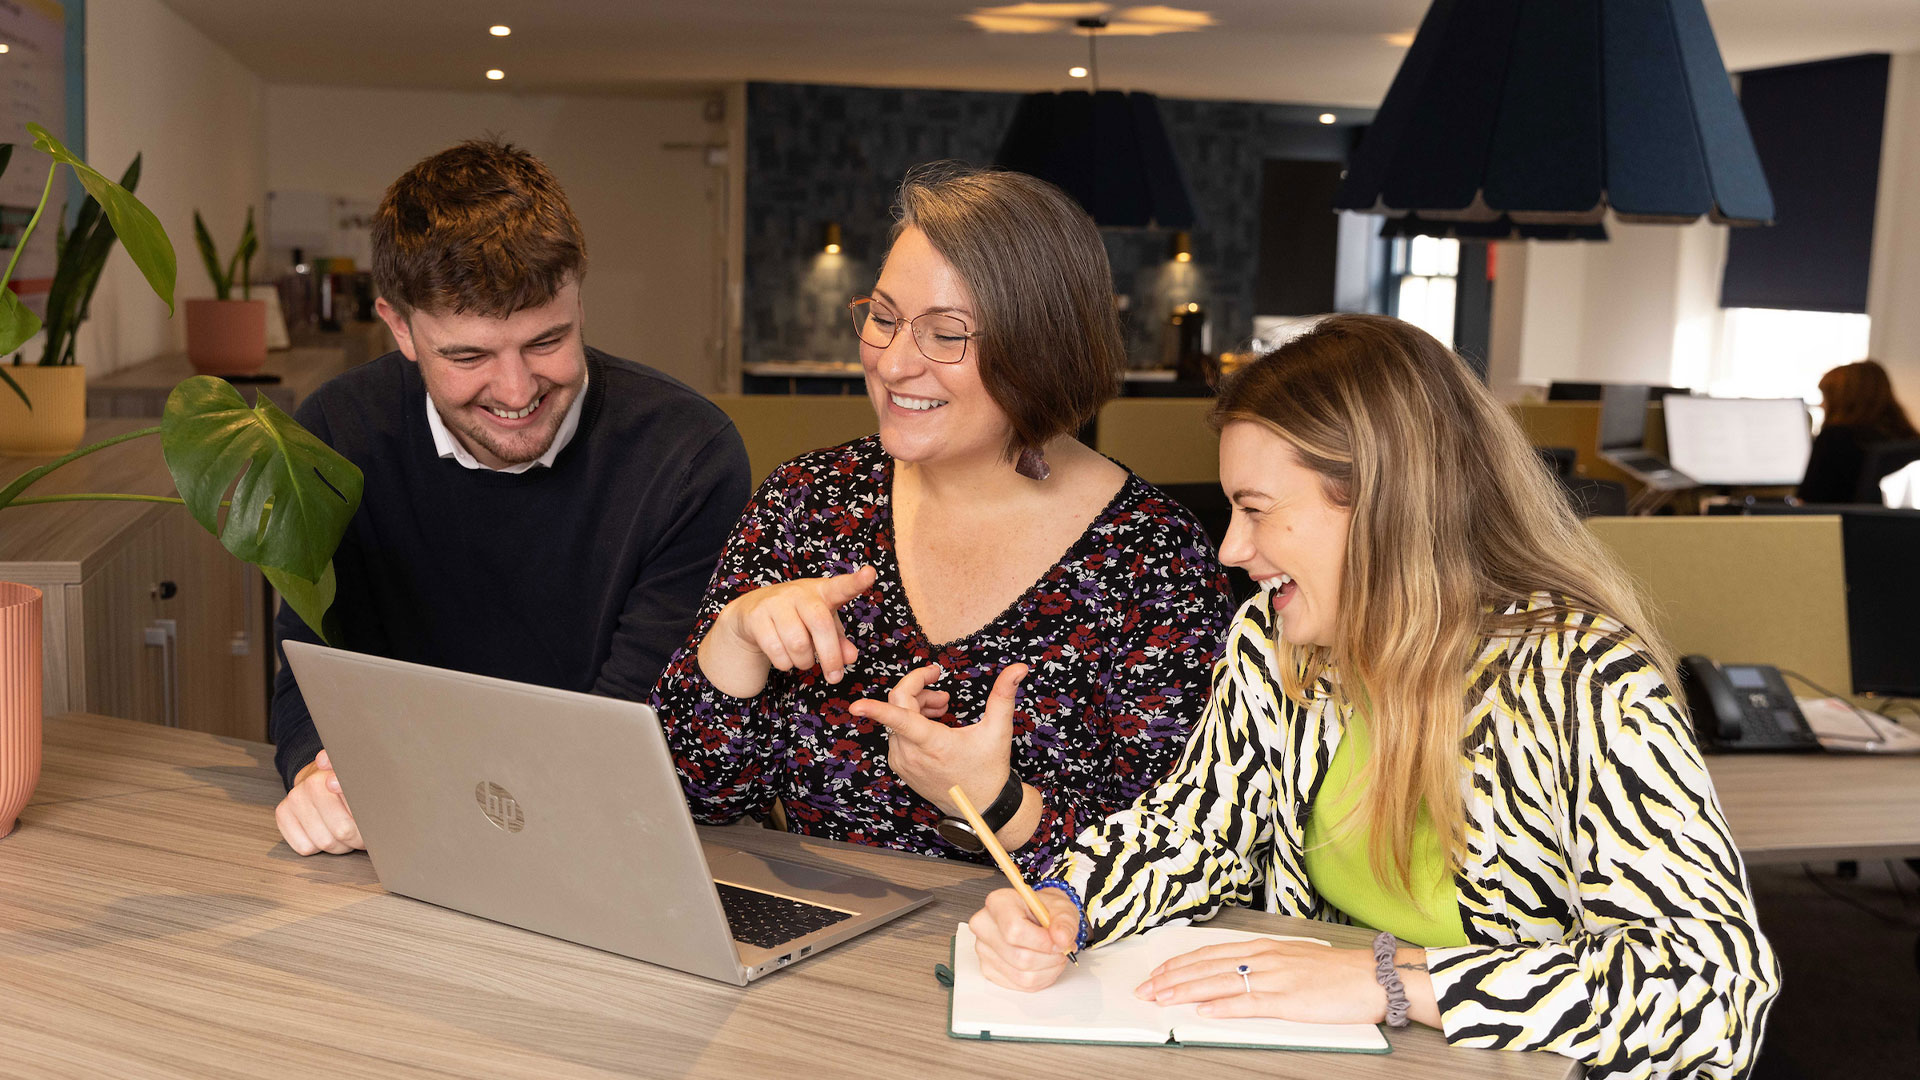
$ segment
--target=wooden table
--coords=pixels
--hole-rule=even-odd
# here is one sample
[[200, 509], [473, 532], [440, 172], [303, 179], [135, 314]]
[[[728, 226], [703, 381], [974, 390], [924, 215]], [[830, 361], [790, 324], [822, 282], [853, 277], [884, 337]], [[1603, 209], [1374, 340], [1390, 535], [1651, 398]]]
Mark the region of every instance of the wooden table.
[[[196, 374], [185, 353], [171, 353], [88, 381], [87, 414], [89, 418], [137, 417], [159, 418], [172, 389], [181, 381]], [[234, 384], [250, 404], [258, 393], [263, 393], [278, 407], [290, 415], [313, 390], [350, 367], [346, 351], [337, 346], [300, 348], [269, 352], [260, 374], [278, 376], [279, 382], [241, 382]]]
[[1920, 756], [1884, 756], [1832, 754], [1759, 754], [1748, 756], [1709, 755], [1708, 767], [1742, 857], [1752, 864], [1920, 857]]
[[[1389, 1033], [1395, 1052], [1383, 1056], [1236, 1050], [1174, 1050], [958, 1041], [945, 1035], [947, 993], [933, 980], [933, 964], [948, 957], [954, 924], [968, 917], [998, 878], [984, 868], [749, 829], [724, 829], [723, 843], [874, 873], [937, 893], [934, 904], [741, 990], [384, 893], [364, 855], [297, 857], [279, 839], [270, 811], [282, 792], [266, 745], [92, 716], [49, 718], [43, 779], [17, 830], [0, 847], [0, 1073], [23, 1075], [146, 1077], [708, 1077], [741, 1080], [783, 1075], [874, 1078], [1161, 1078], [1175, 1072], [1218, 1078], [1575, 1077], [1578, 1066], [1555, 1055], [1450, 1049], [1430, 1028]], [[1364, 931], [1233, 910], [1217, 924], [1311, 934], [1348, 946], [1364, 943]]]

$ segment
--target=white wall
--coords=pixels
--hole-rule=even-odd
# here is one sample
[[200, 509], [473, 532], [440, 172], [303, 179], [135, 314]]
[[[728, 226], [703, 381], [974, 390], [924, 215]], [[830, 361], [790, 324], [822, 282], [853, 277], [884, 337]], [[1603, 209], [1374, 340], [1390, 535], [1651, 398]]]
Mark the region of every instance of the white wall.
[[[137, 152], [145, 156], [136, 195], [155, 213], [173, 242], [179, 268], [175, 300], [211, 296], [211, 285], [193, 242], [192, 214], [201, 210], [217, 243], [230, 248], [237, 241], [248, 205], [264, 210], [266, 189], [264, 82], [158, 0], [90, 0], [86, 6], [87, 162], [117, 180]], [[96, 375], [184, 347], [184, 315], [172, 318], [123, 251], [108, 260], [76, 347], [76, 359]]]
[[590, 267], [585, 283], [587, 342], [602, 350], [658, 368], [705, 392], [722, 389], [722, 271], [728, 195], [724, 170], [707, 165], [702, 146], [727, 142], [726, 126], [704, 120], [705, 96], [649, 97], [530, 96], [499, 92], [423, 92], [272, 85], [267, 92], [267, 186], [276, 191], [308, 191], [377, 202], [391, 182], [418, 160], [465, 139], [492, 135], [506, 139], [540, 157], [557, 175], [586, 234]]
[[1898, 395], [1912, 416], [1920, 417], [1920, 52], [1895, 56], [1891, 66], [1868, 306], [1871, 321], [1870, 354], [1888, 367]]
[[[1503, 244], [1496, 284], [1492, 376], [1496, 389], [1516, 397], [1524, 386], [1559, 379], [1634, 381], [1706, 386], [1720, 352], [1723, 321], [1718, 296], [1729, 230], [1702, 222], [1683, 228], [1610, 224], [1614, 239], [1606, 244]], [[1920, 52], [1895, 56], [1891, 66], [1869, 290], [1870, 354], [1887, 366], [1909, 411], [1920, 415]]]
[[1702, 221], [1686, 226], [1608, 223], [1609, 242], [1524, 242], [1502, 244], [1496, 264], [1493, 379], [1497, 391], [1517, 397], [1521, 387], [1559, 380], [1638, 382], [1657, 385], [1673, 382], [1704, 386], [1719, 345], [1719, 284], [1726, 253], [1726, 228]]

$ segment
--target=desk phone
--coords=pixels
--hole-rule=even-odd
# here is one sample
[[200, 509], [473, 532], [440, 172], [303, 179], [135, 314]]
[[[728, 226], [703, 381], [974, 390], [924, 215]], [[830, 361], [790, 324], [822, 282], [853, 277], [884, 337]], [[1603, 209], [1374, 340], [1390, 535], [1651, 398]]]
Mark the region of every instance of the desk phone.
[[1701, 655], [1688, 655], [1680, 661], [1680, 674], [1698, 742], [1704, 752], [1817, 751], [1822, 748], [1777, 667], [1754, 664], [1720, 665]]

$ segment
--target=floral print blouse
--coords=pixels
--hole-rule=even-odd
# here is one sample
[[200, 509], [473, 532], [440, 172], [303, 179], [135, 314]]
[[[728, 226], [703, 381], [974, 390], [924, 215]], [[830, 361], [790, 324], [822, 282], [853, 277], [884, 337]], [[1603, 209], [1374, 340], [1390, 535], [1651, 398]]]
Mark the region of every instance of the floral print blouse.
[[[847, 713], [859, 698], [880, 699], [908, 671], [934, 661], [946, 670], [937, 687], [952, 695], [944, 724], [977, 723], [996, 675], [1009, 664], [1030, 664], [1016, 704], [1013, 768], [1042, 794], [1043, 813], [1033, 837], [1013, 855], [1030, 873], [1044, 870], [1077, 832], [1152, 787], [1172, 767], [1206, 704], [1212, 670], [1231, 611], [1225, 576], [1200, 525], [1175, 502], [1130, 472], [1121, 489], [1059, 561], [998, 617], [962, 639], [936, 644], [921, 630], [906, 598], [895, 556], [890, 501], [892, 462], [876, 436], [799, 457], [774, 471], [747, 506], [712, 578], [691, 637], [664, 670], [654, 695], [694, 817], [708, 824], [767, 814], [776, 798], [784, 804], [787, 827], [795, 832], [943, 857], [985, 860], [948, 845], [934, 831], [941, 812], [888, 768], [885, 728]], [[828, 684], [819, 669], [774, 673], [754, 699], [733, 699], [706, 681], [697, 664], [697, 647], [725, 604], [765, 584], [852, 572], [866, 563], [876, 567], [876, 583], [841, 610], [843, 624], [860, 654], [839, 685]]]

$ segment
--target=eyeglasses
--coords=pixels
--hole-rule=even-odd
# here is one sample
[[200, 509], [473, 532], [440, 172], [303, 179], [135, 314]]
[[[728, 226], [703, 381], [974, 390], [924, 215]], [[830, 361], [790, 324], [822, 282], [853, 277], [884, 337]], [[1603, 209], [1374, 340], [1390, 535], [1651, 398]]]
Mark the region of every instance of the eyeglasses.
[[966, 358], [968, 341], [977, 334], [957, 317], [942, 313], [925, 313], [913, 319], [903, 319], [883, 302], [871, 296], [855, 297], [848, 306], [859, 341], [875, 348], [884, 349], [891, 345], [903, 325], [911, 327], [912, 337], [921, 354], [933, 362], [956, 365]]

